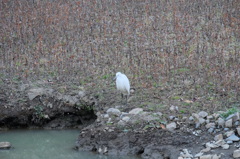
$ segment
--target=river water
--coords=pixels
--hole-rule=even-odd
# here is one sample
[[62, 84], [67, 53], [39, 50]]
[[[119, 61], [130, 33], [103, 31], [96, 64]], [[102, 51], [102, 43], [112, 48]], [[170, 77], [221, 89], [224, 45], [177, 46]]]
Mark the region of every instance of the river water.
[[99, 155], [93, 153], [87, 152], [81, 152], [74, 150], [74, 145], [79, 133], [79, 130], [13, 130], [9, 131], [0, 131], [0, 142], [7, 141], [12, 144], [13, 148], [9, 150], [0, 150], [0, 159], [136, 159], [136, 157], [130, 157], [122, 156], [122, 157]]

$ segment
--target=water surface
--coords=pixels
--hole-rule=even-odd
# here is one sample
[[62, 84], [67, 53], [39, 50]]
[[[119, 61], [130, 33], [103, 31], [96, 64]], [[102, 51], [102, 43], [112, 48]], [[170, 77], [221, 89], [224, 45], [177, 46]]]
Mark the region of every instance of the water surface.
[[0, 141], [7, 141], [11, 143], [14, 148], [7, 150], [0, 150], [0, 159], [135, 159], [137, 158], [124, 156], [122, 157], [118, 157], [99, 155], [93, 153], [87, 152], [80, 152], [73, 149], [79, 133], [79, 130], [12, 130], [10, 131], [0, 131]]

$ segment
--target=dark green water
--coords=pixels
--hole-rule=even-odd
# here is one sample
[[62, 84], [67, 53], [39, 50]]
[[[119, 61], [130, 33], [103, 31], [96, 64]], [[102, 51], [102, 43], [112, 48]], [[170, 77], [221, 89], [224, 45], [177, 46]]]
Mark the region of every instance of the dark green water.
[[79, 130], [13, 130], [9, 131], [0, 131], [0, 141], [7, 141], [11, 143], [14, 148], [7, 150], [0, 150], [0, 159], [137, 159], [133, 157], [128, 157], [124, 156], [122, 157], [98, 155], [93, 153], [87, 152], [80, 152], [73, 149], [74, 145], [79, 133]]

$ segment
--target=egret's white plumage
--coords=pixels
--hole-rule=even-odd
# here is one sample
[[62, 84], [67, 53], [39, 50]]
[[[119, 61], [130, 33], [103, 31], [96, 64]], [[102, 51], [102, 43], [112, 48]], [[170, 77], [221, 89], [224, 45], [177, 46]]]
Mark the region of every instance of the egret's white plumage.
[[129, 80], [126, 75], [120, 72], [117, 72], [116, 75], [116, 84], [117, 90], [118, 90], [123, 94], [121, 95], [126, 95], [127, 97], [127, 99], [130, 94], [130, 84]]

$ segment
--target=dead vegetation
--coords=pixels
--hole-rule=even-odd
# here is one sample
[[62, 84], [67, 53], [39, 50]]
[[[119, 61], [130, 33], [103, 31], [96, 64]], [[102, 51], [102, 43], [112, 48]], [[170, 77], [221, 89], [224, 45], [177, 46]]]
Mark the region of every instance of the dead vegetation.
[[[137, 106], [149, 106], [152, 110], [163, 109], [173, 104], [179, 105], [182, 113], [189, 112], [188, 107], [213, 111], [217, 109], [239, 106], [240, 88], [240, 5], [237, 0], [172, 0], [168, 1], [148, 0], [133, 1], [127, 0], [111, 0], [101, 1], [97, 0], [49, 1], [28, 0], [23, 1], [11, 0], [0, 0], [0, 13], [1, 19], [0, 36], [0, 52], [1, 86], [7, 80], [18, 82], [22, 81], [47, 80], [64, 83], [72, 83], [96, 90], [101, 98], [101, 89], [111, 90], [115, 87], [111, 79], [117, 71], [125, 72], [130, 79], [132, 86], [136, 88], [135, 96], [131, 103], [137, 102]], [[106, 100], [107, 96], [101, 99]]]

